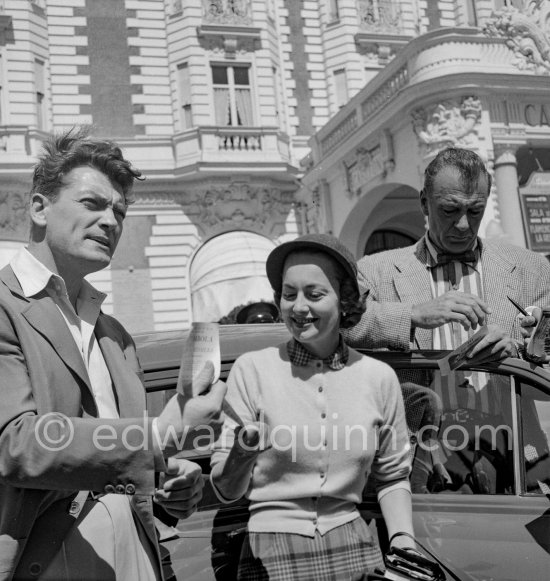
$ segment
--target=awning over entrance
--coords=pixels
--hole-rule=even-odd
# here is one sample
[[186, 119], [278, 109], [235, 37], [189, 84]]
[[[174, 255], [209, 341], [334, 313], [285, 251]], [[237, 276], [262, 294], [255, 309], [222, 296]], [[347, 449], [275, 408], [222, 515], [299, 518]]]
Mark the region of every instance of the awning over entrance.
[[245, 231], [234, 231], [213, 238], [197, 251], [190, 268], [190, 281], [193, 321], [213, 322], [228, 314], [236, 306], [246, 304], [253, 301], [272, 300], [273, 294], [265, 273], [265, 262], [268, 255], [275, 245], [271, 240], [260, 235]]

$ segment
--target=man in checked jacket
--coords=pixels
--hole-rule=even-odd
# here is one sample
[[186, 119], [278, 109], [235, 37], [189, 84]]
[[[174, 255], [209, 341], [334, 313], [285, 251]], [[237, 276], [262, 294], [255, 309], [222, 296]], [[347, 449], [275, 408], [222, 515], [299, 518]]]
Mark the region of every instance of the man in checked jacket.
[[428, 219], [428, 232], [415, 245], [363, 257], [358, 263], [360, 284], [369, 290], [367, 311], [358, 325], [348, 331], [346, 340], [352, 346], [406, 350], [411, 348], [428, 349], [454, 349], [468, 338], [468, 333], [485, 323], [490, 332], [471, 352], [472, 356], [480, 354], [493, 358], [501, 358], [518, 355], [523, 349], [525, 337], [529, 336], [535, 323], [535, 317], [520, 317], [507, 296], [524, 306], [550, 306], [550, 263], [541, 255], [512, 245], [479, 239], [478, 231], [486, 207], [491, 185], [491, 178], [478, 155], [468, 150], [449, 148], [439, 153], [425, 170], [425, 183], [420, 195], [421, 209]]
[[[535, 316], [520, 316], [508, 297], [527, 308], [550, 306], [550, 263], [541, 255], [512, 245], [479, 239], [478, 232], [491, 188], [491, 178], [478, 155], [468, 150], [449, 148], [439, 153], [425, 170], [425, 183], [420, 195], [421, 208], [428, 220], [428, 231], [415, 245], [363, 257], [358, 264], [360, 285], [369, 290], [366, 311], [358, 325], [346, 331], [346, 341], [354, 347], [408, 349], [455, 349], [465, 341], [482, 325], [487, 325], [488, 333], [470, 352], [470, 357], [496, 359], [524, 354], [525, 339], [532, 333], [536, 321]], [[461, 428], [472, 430], [478, 425], [503, 425], [509, 422], [509, 411], [506, 407], [506, 391], [496, 385], [496, 376], [478, 372], [457, 372], [445, 377], [433, 372], [423, 379], [416, 371], [401, 378], [413, 451], [422, 427], [432, 425], [434, 431], [424, 431], [423, 436], [432, 439], [439, 429], [447, 426], [442, 419], [455, 413]], [[448, 458], [435, 447], [436, 453], [431, 453], [433, 465], [438, 465], [441, 478], [438, 488], [460, 491], [494, 493], [503, 490], [508, 484], [499, 484], [499, 475], [508, 473], [508, 460], [504, 454], [494, 452], [490, 459], [476, 450], [466, 462], [467, 452]], [[430, 462], [417, 461], [427, 450], [417, 449], [411, 482], [415, 491], [431, 491], [425, 478], [432, 478]]]

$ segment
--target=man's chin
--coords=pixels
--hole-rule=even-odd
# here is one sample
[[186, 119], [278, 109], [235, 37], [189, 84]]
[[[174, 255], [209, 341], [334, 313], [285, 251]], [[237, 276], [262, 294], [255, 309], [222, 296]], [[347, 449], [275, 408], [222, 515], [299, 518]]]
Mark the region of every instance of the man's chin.
[[471, 239], [467, 240], [448, 240], [446, 246], [445, 252], [452, 254], [457, 254], [465, 252], [472, 250], [475, 244], [475, 239]]
[[98, 252], [92, 255], [88, 255], [83, 257], [79, 261], [83, 271], [86, 271], [86, 274], [91, 274], [98, 271], [108, 267], [111, 261], [111, 254]]

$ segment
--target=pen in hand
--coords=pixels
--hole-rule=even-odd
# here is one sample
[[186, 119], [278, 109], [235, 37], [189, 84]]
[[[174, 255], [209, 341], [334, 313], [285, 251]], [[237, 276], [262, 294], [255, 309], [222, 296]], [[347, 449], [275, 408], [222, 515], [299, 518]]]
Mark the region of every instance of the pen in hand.
[[523, 307], [509, 296], [507, 296], [508, 299], [514, 306], [519, 312], [525, 316], [530, 316], [530, 314], [526, 311], [524, 307]]

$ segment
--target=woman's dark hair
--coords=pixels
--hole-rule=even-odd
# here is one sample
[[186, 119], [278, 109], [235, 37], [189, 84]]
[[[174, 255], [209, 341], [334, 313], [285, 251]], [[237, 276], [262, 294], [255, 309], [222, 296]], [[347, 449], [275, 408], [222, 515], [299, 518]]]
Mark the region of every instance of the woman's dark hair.
[[136, 169], [124, 158], [120, 148], [112, 141], [91, 137], [91, 128], [87, 127], [73, 128], [62, 134], [52, 136], [43, 143], [43, 150], [34, 169], [31, 195], [36, 192], [40, 193], [52, 200], [56, 199], [59, 189], [63, 184], [63, 179], [69, 172], [77, 167], [88, 166], [95, 168], [103, 173], [113, 182], [120, 186], [125, 197], [126, 204], [132, 203], [131, 191], [135, 179], [140, 179], [141, 173]]
[[[360, 296], [357, 291], [357, 285], [349, 276], [335, 258], [325, 252], [313, 249], [307, 251], [308, 254], [315, 254], [327, 256], [333, 265], [335, 270], [336, 277], [340, 285], [340, 304], [342, 313], [340, 320], [340, 328], [345, 329], [355, 326], [360, 320], [362, 315], [366, 309], [366, 295]], [[279, 288], [274, 291], [274, 301], [279, 309], [282, 295], [282, 288]], [[295, 253], [304, 252], [303, 250], [297, 250]], [[286, 259], [293, 254], [291, 251], [286, 258]]]

